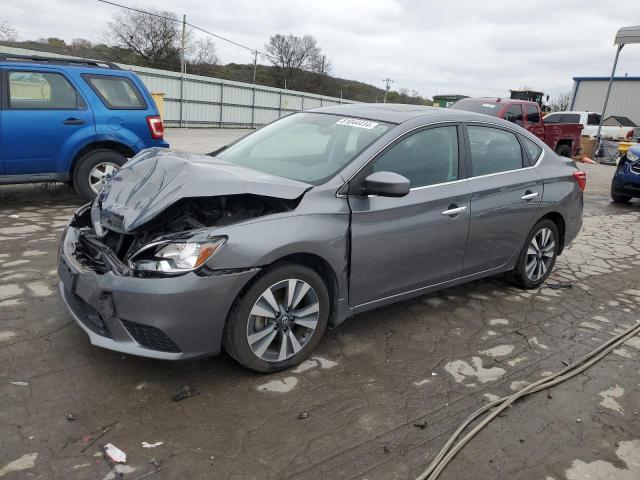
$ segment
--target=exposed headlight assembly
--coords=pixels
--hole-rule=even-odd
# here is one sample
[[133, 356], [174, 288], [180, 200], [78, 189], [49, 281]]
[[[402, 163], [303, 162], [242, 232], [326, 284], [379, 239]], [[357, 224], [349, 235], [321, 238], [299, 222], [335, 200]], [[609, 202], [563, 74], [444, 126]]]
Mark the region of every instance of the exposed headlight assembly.
[[628, 161], [630, 162], [634, 162], [640, 159], [640, 155], [634, 153], [631, 149], [627, 151], [626, 156]]
[[201, 240], [165, 240], [151, 243], [141, 248], [129, 257], [128, 264], [134, 270], [140, 272], [155, 272], [167, 274], [178, 274], [192, 271], [200, 267], [221, 248], [227, 237], [218, 237]]

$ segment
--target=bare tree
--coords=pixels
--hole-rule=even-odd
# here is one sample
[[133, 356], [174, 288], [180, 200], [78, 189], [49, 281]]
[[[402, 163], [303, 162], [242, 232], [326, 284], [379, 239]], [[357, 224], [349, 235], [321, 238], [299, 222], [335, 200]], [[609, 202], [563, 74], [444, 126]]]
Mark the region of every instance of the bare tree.
[[18, 31], [7, 21], [2, 21], [0, 24], [0, 41], [11, 41], [9, 42], [17, 41], [19, 36]]
[[311, 60], [309, 70], [322, 76], [327, 76], [332, 69], [332, 63], [327, 59], [326, 55], [322, 54], [318, 54], [316, 57]]
[[569, 102], [570, 94], [569, 92], [565, 92], [557, 95], [550, 101], [548, 105], [551, 112], [563, 111], [567, 110], [569, 106]]
[[216, 52], [215, 42], [209, 37], [205, 37], [192, 42], [188, 46], [187, 51], [188, 61], [193, 64], [200, 65], [217, 65], [219, 62]]
[[170, 12], [153, 9], [149, 10], [153, 15], [128, 10], [114, 15], [112, 21], [108, 22], [108, 27], [105, 33], [105, 39], [108, 44], [126, 49], [153, 64], [179, 63], [182, 31], [176, 15]]
[[[297, 71], [307, 70], [312, 71], [315, 65], [317, 68], [321, 55], [321, 51], [315, 38], [309, 35], [301, 37], [291, 35], [276, 34], [270, 37], [269, 41], [265, 46], [268, 58], [275, 67], [279, 74], [286, 83], [294, 76]], [[325, 64], [329, 66], [325, 57]]]

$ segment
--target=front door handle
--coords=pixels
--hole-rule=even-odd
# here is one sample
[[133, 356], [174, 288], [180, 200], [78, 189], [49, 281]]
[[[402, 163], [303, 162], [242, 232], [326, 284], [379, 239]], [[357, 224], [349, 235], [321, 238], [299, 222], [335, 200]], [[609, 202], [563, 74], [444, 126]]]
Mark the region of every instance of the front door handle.
[[538, 197], [539, 193], [538, 192], [534, 192], [528, 191], [520, 198], [523, 200], [528, 201], [533, 199], [534, 198]]
[[442, 212], [441, 214], [445, 216], [456, 216], [465, 211], [468, 208], [465, 206], [460, 206], [460, 207], [453, 205], [451, 205], [448, 209]]
[[68, 118], [62, 122], [64, 123], [62, 124], [69, 125], [81, 125], [85, 123], [85, 121], [81, 119], [70, 117], [72, 118]]

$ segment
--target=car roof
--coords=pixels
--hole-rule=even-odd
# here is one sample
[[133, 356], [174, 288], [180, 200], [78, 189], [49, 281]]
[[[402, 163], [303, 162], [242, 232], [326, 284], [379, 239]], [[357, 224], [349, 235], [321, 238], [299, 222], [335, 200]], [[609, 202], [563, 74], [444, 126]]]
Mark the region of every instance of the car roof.
[[326, 107], [322, 107], [306, 110], [304, 112], [322, 113], [352, 117], [397, 124], [416, 119], [423, 119], [429, 123], [443, 121], [476, 121], [494, 123], [512, 127], [513, 123], [491, 116], [462, 110], [415, 105], [401, 104], [359, 103], [357, 104], [345, 104]]

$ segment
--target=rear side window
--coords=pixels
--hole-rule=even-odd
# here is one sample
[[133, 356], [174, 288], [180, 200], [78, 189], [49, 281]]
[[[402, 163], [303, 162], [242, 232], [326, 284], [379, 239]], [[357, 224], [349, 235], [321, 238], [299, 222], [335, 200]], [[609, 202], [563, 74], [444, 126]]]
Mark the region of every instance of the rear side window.
[[587, 125], [599, 125], [601, 117], [600, 114], [594, 113], [590, 113], [592, 114], [588, 114], [587, 121]]
[[532, 165], [537, 162], [542, 152], [542, 148], [536, 144], [536, 143], [525, 137], [521, 137], [524, 145], [528, 152], [532, 162]]
[[525, 105], [526, 118], [528, 123], [531, 124], [536, 124], [540, 123], [540, 112], [538, 108], [534, 105]]
[[78, 109], [78, 98], [75, 89], [62, 74], [46, 72], [22, 71], [8, 71], [8, 107], [14, 109]]
[[100, 98], [107, 108], [112, 109], [146, 109], [146, 105], [139, 91], [133, 82], [129, 78], [117, 76], [97, 75], [92, 75], [84, 74], [83, 77], [94, 91]]
[[555, 114], [551, 114], [544, 118], [544, 123], [580, 123], [580, 114], [575, 114], [557, 113]]
[[499, 129], [488, 127], [484, 127], [468, 126], [468, 133], [470, 144], [473, 176], [479, 176], [519, 169], [523, 167], [523, 159], [521, 146], [515, 134]]

